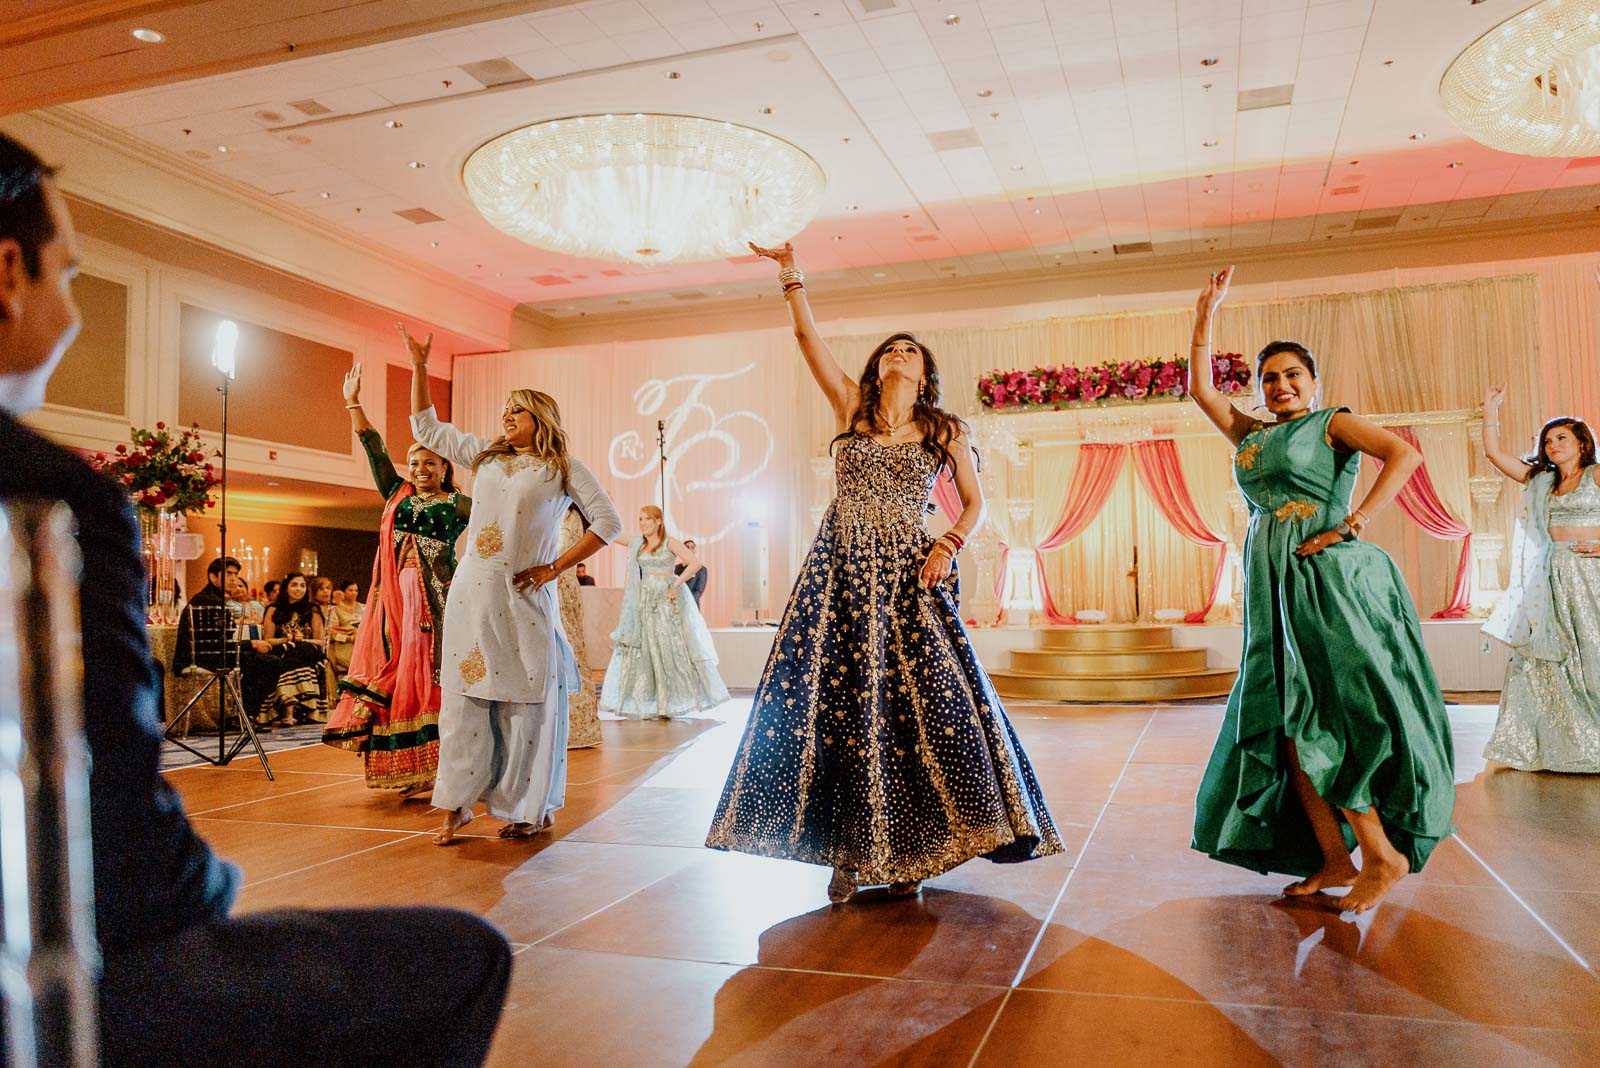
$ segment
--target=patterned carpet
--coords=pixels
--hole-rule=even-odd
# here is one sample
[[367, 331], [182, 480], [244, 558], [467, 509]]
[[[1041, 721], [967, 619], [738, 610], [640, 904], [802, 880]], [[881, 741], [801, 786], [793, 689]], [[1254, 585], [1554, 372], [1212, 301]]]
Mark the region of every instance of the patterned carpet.
[[[257, 730], [262, 746], [268, 753], [311, 745], [320, 742], [323, 726], [320, 722], [292, 727]], [[167, 770], [202, 763], [202, 759], [167, 739], [163, 745], [161, 768]], [[212, 729], [207, 731], [195, 730], [187, 740], [189, 744], [214, 758], [218, 749], [217, 732]], [[258, 768], [254, 747], [248, 744], [234, 757], [233, 764], [245, 766], [255, 764]], [[231, 749], [239, 737], [237, 730], [230, 727], [227, 737], [227, 747]]]

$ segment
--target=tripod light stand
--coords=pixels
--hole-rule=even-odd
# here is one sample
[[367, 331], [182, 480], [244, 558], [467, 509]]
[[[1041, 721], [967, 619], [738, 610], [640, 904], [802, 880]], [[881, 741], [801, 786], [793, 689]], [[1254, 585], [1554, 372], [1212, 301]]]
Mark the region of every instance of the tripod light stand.
[[[225, 766], [248, 744], [252, 745], [269, 780], [274, 778], [254, 725], [239, 688], [238, 674], [242, 669], [235, 653], [236, 645], [233, 639], [234, 621], [226, 606], [226, 573], [224, 569], [223, 603], [216, 615], [220, 663], [205, 683], [166, 727], [165, 737], [213, 766]], [[221, 462], [219, 540], [225, 554], [227, 542], [227, 459], [229, 386], [236, 375], [237, 325], [228, 319], [218, 324], [211, 361], [219, 376], [218, 390], [222, 398], [221, 423]], [[183, 737], [175, 737], [179, 724], [187, 721], [196, 705], [213, 686], [217, 686], [217, 749], [214, 757], [194, 747]], [[241, 724], [240, 733], [230, 747], [227, 736], [230, 700]], [[192, 601], [189, 610], [193, 619]]]

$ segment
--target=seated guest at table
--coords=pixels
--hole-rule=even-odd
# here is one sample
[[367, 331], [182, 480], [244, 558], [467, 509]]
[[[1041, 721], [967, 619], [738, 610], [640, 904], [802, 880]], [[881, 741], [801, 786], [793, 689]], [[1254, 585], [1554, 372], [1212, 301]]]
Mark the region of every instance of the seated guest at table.
[[359, 625], [364, 607], [359, 600], [359, 585], [353, 580], [348, 580], [338, 585], [328, 618], [328, 659], [338, 677], [342, 678], [348, 672], [354, 647], [355, 636]]
[[247, 707], [255, 711], [258, 722], [278, 726], [290, 726], [307, 722], [326, 722], [327, 713], [320, 672], [325, 655], [321, 647], [325, 640], [322, 613], [310, 597], [307, 577], [301, 572], [292, 572], [283, 580], [278, 598], [268, 607], [263, 625], [263, 636], [280, 665], [272, 689], [258, 704], [252, 704], [248, 685], [246, 695]]
[[577, 564], [575, 570], [578, 585], [583, 586], [595, 586], [596, 582], [595, 578], [588, 574], [585, 564]]
[[119, 486], [15, 418], [42, 405], [47, 380], [80, 327], [69, 285], [78, 268], [68, 210], [46, 167], [27, 149], [0, 133], [0, 456], [0, 500], [42, 496], [66, 501], [76, 516], [85, 580], [80, 588], [84, 728], [90, 754], [89, 819], [93, 830], [94, 922], [102, 964], [98, 993], [101, 1063], [108, 1065], [249, 1065], [254, 1068], [324, 1064], [477, 1065], [485, 1059], [507, 988], [511, 956], [504, 938], [484, 921], [462, 912], [437, 908], [284, 910], [229, 917], [241, 878], [237, 868], [217, 858], [184, 818], [180, 799], [160, 774], [159, 677], [153, 670], [145, 624], [146, 580], [134, 511]]
[[[701, 603], [709, 569], [702, 564], [703, 565], [687, 580], [686, 584], [697, 605]], [[697, 552], [696, 544], [693, 540], [685, 539], [683, 544], [692, 554]], [[688, 566], [681, 562], [674, 567], [675, 574], [682, 575]]]
[[206, 608], [214, 609], [225, 605], [224, 585], [239, 579], [240, 563], [232, 557], [220, 557], [208, 564], [205, 586], [192, 597], [179, 615], [176, 644], [171, 670], [176, 675], [195, 665], [211, 671], [218, 665], [206, 662], [210, 656], [220, 656], [221, 635], [214, 616], [207, 620]]

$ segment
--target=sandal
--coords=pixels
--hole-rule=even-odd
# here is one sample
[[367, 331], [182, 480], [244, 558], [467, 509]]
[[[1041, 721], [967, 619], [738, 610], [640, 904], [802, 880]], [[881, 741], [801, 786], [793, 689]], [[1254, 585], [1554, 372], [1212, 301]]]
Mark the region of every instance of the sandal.
[[398, 792], [398, 800], [405, 801], [424, 793], [431, 791], [434, 785], [432, 781], [421, 783], [413, 783], [403, 787]]
[[917, 895], [920, 891], [920, 881], [892, 882], [888, 888], [888, 895], [900, 897]]

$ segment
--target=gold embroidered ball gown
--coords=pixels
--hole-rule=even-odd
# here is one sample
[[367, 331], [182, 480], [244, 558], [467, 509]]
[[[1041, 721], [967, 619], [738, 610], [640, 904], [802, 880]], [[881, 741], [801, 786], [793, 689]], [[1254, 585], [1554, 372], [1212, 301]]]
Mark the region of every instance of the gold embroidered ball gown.
[[976, 856], [1004, 863], [1025, 861], [1063, 850], [1036, 778], [984, 670], [969, 646], [956, 602], [955, 578], [933, 589], [922, 589], [917, 579], [932, 542], [923, 521], [939, 463], [917, 441], [886, 445], [854, 434], [839, 443], [836, 462], [838, 489], [791, 594], [706, 843], [713, 848], [798, 860], [855, 872], [859, 884], [910, 883], [939, 875]]

